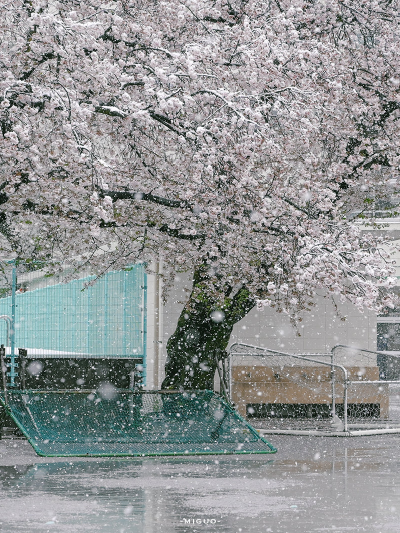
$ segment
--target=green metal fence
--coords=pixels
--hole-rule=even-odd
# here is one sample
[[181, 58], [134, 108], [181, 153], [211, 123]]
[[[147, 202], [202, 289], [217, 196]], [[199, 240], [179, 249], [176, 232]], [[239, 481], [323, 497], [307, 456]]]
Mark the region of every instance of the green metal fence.
[[[15, 303], [15, 348], [27, 348], [29, 355], [56, 357], [83, 354], [90, 356], [114, 356], [143, 357], [145, 367], [146, 353], [146, 276], [143, 264], [138, 264], [125, 270], [106, 274], [92, 285], [87, 285], [96, 278], [90, 275], [67, 283], [60, 283], [53, 277], [48, 277], [41, 269], [25, 273], [21, 267], [17, 272]], [[0, 300], [0, 316], [13, 316], [13, 301], [10, 289], [12, 283], [11, 264], [8, 277], [3, 283], [2, 292], [3, 296]], [[7, 346], [7, 320], [0, 320], [0, 342]]]
[[27, 438], [37, 453], [43, 456], [137, 456], [171, 455], [275, 453], [276, 449], [264, 439], [220, 397], [211, 391], [156, 391], [138, 392], [114, 389], [113, 394], [104, 394], [100, 388], [96, 391], [71, 391], [15, 390], [7, 392], [7, 397], [0, 392], [0, 402]]

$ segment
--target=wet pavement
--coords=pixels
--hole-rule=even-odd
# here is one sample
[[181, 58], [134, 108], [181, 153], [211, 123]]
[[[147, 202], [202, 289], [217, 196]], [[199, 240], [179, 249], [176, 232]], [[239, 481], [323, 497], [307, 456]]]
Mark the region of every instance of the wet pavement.
[[127, 533], [182, 533], [213, 532], [217, 533], [266, 532], [278, 533], [341, 532], [366, 532], [399, 533], [400, 526], [400, 435], [382, 435], [362, 438], [306, 437], [275, 435], [270, 440], [278, 449], [277, 455], [227, 456], [126, 459], [39, 458], [25, 440], [0, 440], [0, 531], [6, 533], [64, 532]]

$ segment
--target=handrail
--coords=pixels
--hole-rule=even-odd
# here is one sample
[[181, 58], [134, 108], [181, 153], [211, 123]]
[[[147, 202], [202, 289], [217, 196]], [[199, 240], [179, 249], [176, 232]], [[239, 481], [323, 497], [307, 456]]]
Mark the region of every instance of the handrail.
[[364, 352], [374, 354], [400, 358], [400, 354], [389, 353], [389, 351], [370, 350], [358, 347], [346, 345], [338, 344], [333, 347], [331, 351], [333, 353], [338, 348], [345, 348], [358, 351], [360, 352]]
[[[238, 355], [259, 357], [261, 356], [268, 357], [268, 354], [232, 353], [231, 351], [233, 346], [242, 346], [248, 348], [254, 348], [265, 352], [269, 352], [274, 355], [279, 355], [304, 360], [328, 366], [332, 368], [338, 368], [343, 371], [344, 377], [343, 405], [344, 409], [344, 414], [343, 431], [348, 432], [348, 419], [347, 415], [348, 395], [348, 374], [347, 369], [343, 366], [332, 362], [326, 362], [318, 360], [305, 356], [290, 354], [252, 345], [243, 344], [241, 343], [233, 343], [228, 350], [228, 354], [229, 371], [228, 376], [229, 382], [228, 387], [229, 399], [231, 402], [232, 396], [232, 366], [230, 361], [231, 355]], [[336, 400], [332, 396], [332, 404]], [[320, 354], [328, 356], [329, 354]]]
[[0, 319], [5, 320], [7, 324], [7, 329], [6, 346], [10, 346], [10, 337], [12, 322], [12, 318], [7, 315], [0, 315]]
[[[8, 405], [7, 384], [7, 364], [5, 359], [6, 353], [6, 348], [2, 345], [0, 349], [0, 362], [4, 392], [4, 396], [6, 405]], [[12, 319], [7, 315], [0, 315], [0, 320], [5, 320], [6, 324], [6, 346], [11, 346], [10, 338], [12, 326]]]
[[[234, 343], [228, 348], [228, 353], [232, 353], [231, 351], [233, 347], [238, 346], [242, 346], [270, 352], [274, 354], [281, 355], [291, 355], [293, 354], [288, 354], [263, 347], [242, 343]], [[330, 357], [332, 353], [328, 352], [324, 353], [320, 353], [316, 352], [317, 353], [312, 353], [298, 354], [296, 355], [307, 356], [317, 356]], [[240, 352], [234, 352], [235, 355], [239, 355], [242, 353]], [[245, 354], [248, 355], [253, 355], [251, 354]], [[257, 357], [257, 354], [253, 354], [256, 355]]]
[[[332, 348], [331, 353], [331, 360], [333, 365], [335, 358], [335, 351], [340, 348], [343, 348], [360, 352], [371, 353], [369, 354], [388, 356], [398, 358], [400, 359], [400, 355], [396, 354], [389, 354], [382, 351], [365, 349], [360, 347], [338, 344]], [[356, 384], [370, 384], [391, 383], [390, 381], [386, 380], [380, 380], [374, 381], [368, 380], [348, 380], [347, 385], [355, 383]], [[332, 380], [332, 387], [333, 395], [334, 397], [335, 383], [335, 377], [333, 373]], [[393, 383], [396, 383], [395, 380]], [[347, 418], [347, 411], [346, 416]]]
[[1, 345], [0, 350], [0, 368], [2, 376], [4, 395], [5, 400], [5, 404], [8, 405], [7, 384], [7, 377], [6, 379], [7, 371], [7, 367], [5, 359], [5, 349], [3, 345]]

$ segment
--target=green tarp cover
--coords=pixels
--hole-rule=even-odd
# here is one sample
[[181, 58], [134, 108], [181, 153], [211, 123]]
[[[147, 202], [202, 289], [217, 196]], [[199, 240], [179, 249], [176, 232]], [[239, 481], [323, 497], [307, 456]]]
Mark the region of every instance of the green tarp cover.
[[[43, 456], [141, 456], [164, 455], [268, 453], [275, 453], [275, 448], [264, 439], [219, 396], [210, 391], [171, 392], [167, 391], [143, 392], [99, 388], [99, 391], [59, 391], [17, 390], [7, 391], [7, 401], [6, 410], [27, 438], [37, 453]], [[0, 401], [5, 405], [4, 392], [0, 392]]]

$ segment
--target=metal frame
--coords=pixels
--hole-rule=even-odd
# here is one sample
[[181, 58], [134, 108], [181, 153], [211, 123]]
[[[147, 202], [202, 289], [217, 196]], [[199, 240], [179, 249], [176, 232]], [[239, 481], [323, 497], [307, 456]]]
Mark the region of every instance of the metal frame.
[[10, 386], [13, 387], [15, 386], [15, 380], [17, 376], [16, 370], [17, 366], [15, 359], [16, 359], [15, 348], [15, 335], [16, 313], [16, 293], [17, 279], [16, 266], [14, 261], [12, 271], [12, 301], [11, 305], [12, 309], [11, 323], [10, 348], [11, 353], [10, 354]]
[[[232, 356], [239, 356], [268, 357], [268, 354], [272, 356], [283, 356], [301, 360], [304, 360], [331, 367], [331, 372], [334, 376], [334, 369], [338, 368], [343, 372], [344, 380], [343, 378], [344, 390], [343, 395], [344, 417], [344, 431], [348, 432], [348, 418], [347, 414], [348, 396], [348, 373], [345, 367], [337, 364], [333, 362], [331, 354], [309, 354], [316, 356], [327, 356], [331, 355], [331, 362], [329, 363], [313, 358], [308, 355], [294, 354], [290, 354], [252, 345], [240, 343], [235, 343], [230, 346], [228, 353], [228, 397], [230, 402], [232, 403], [232, 367], [231, 360]], [[261, 354], [235, 352], [231, 350], [236, 346], [239, 346], [263, 351], [268, 353]], [[334, 379], [332, 379], [332, 414], [335, 414], [335, 398]]]
[[[177, 408], [182, 398], [191, 401], [197, 396], [204, 404], [198, 412], [202, 415], [205, 408], [214, 409], [210, 402], [214, 397], [218, 402], [215, 408], [223, 412], [223, 418], [208, 417], [204, 435], [190, 437], [182, 441], [181, 433], [177, 433], [177, 440], [167, 441], [154, 439], [154, 435], [150, 433], [147, 440], [141, 437], [147, 433], [139, 429], [133, 418], [130, 427], [126, 428], [126, 418], [118, 419], [118, 409], [115, 413], [114, 418], [118, 426], [105, 440], [97, 439], [92, 430], [99, 428], [104, 433], [105, 429], [102, 420], [106, 417], [113, 416], [113, 408], [120, 403], [120, 410], [124, 406], [123, 416], [132, 416], [131, 402], [114, 400], [114, 404], [107, 404], [99, 410], [103, 413], [100, 421], [93, 417], [84, 417], [78, 422], [74, 421], [69, 424], [65, 417], [60, 417], [60, 426], [46, 425], [48, 411], [41, 408], [31, 410], [29, 406], [29, 397], [42, 397], [43, 402], [53, 397], [53, 404], [62, 412], [62, 396], [73, 396], [85, 399], [86, 395], [95, 393], [97, 389], [67, 390], [10, 390], [7, 412], [39, 455], [47, 457], [69, 457], [73, 456], [92, 457], [126, 457], [195, 455], [271, 454], [278, 451], [229, 405], [212, 391], [204, 390], [188, 390], [184, 391], [170, 390], [135, 391], [127, 389], [118, 389], [118, 392], [132, 398], [153, 395], [172, 396], [171, 401], [176, 400]], [[172, 422], [172, 430], [176, 425], [178, 410], [169, 406], [165, 414]], [[91, 429], [87, 439], [81, 431], [78, 437], [71, 435], [72, 429], [80, 425], [84, 431]], [[155, 429], [161, 434], [165, 432], [164, 423], [160, 425], [158, 415], [154, 422], [150, 421]], [[236, 431], [231, 432], [229, 421], [224, 430], [223, 423], [227, 416], [235, 422]], [[232, 433], [231, 438], [218, 440], [221, 431]], [[82, 414], [87, 411], [87, 404], [82, 402], [74, 411], [80, 413], [79, 408], [83, 407]], [[91, 407], [96, 412], [97, 402], [91, 402]], [[0, 392], [0, 406], [6, 403]], [[24, 409], [30, 418], [22, 415]], [[137, 412], [141, 409], [136, 404]], [[142, 401], [134, 403], [141, 405]]]
[[[359, 352], [368, 353], [375, 355], [389, 356], [400, 360], [400, 355], [380, 351], [376, 351], [343, 345], [339, 344], [334, 346], [331, 351], [332, 357], [332, 365], [335, 360], [335, 352], [338, 348], [342, 348], [359, 351]], [[354, 384], [358, 385], [371, 384], [396, 384], [400, 385], [400, 379], [398, 380], [347, 380], [347, 387]], [[332, 381], [334, 384], [334, 375]]]
[[[5, 400], [5, 404], [8, 405], [7, 383], [7, 367], [5, 355], [5, 349], [4, 345], [1, 345], [0, 350], [0, 368], [2, 376], [2, 381], [4, 393]], [[0, 428], [0, 436], [1, 434], [1, 426]]]
[[[5, 343], [8, 347], [7, 354], [7, 381], [9, 389], [17, 386], [18, 371], [18, 354], [17, 345], [38, 348], [35, 338], [33, 344], [24, 338], [30, 335], [29, 330], [30, 319], [35, 308], [31, 309], [34, 298], [29, 298], [36, 288], [40, 291], [49, 290], [49, 295], [42, 294], [43, 305], [47, 297], [53, 301], [53, 289], [61, 283], [36, 283], [40, 277], [44, 278], [44, 273], [40, 270], [19, 275], [18, 265], [24, 262], [12, 260], [5, 262], [7, 282], [7, 295], [1, 300], [2, 306], [0, 313], [0, 319], [7, 320], [7, 339]], [[45, 343], [43, 349], [45, 351], [52, 349], [64, 352], [82, 354], [90, 355], [100, 353], [105, 355], [112, 354], [116, 356], [123, 355], [130, 355], [134, 357], [139, 354], [144, 358], [144, 381], [146, 377], [147, 325], [147, 277], [145, 271], [142, 278], [142, 265], [139, 270], [141, 274], [134, 279], [130, 278], [137, 293], [134, 306], [127, 311], [125, 301], [121, 305], [124, 310], [121, 320], [127, 320], [127, 313], [134, 323], [134, 333], [123, 342], [120, 335], [117, 340], [118, 346], [114, 345], [117, 338], [115, 334], [110, 337], [109, 344], [106, 350], [98, 346], [96, 340], [99, 336], [95, 332], [91, 331], [93, 350], [76, 348], [70, 341], [67, 348], [59, 348], [61, 330], [62, 318], [69, 314], [62, 312], [61, 308], [55, 310], [59, 315], [52, 313], [56, 318], [50, 339], [54, 342], [54, 347]], [[29, 282], [31, 274], [35, 283], [32, 289], [21, 294], [17, 290], [19, 284]], [[40, 331], [46, 331], [47, 326], [44, 322], [47, 318], [41, 313]], [[88, 339], [91, 322], [89, 312], [87, 322], [82, 322], [86, 327], [86, 336]], [[89, 275], [83, 271], [80, 279], [71, 281], [76, 285], [77, 281], [85, 282]], [[20, 323], [24, 327], [19, 330], [15, 328], [15, 323], [25, 319], [28, 313], [28, 320]], [[127, 328], [125, 321], [122, 326], [125, 331], [131, 332], [133, 328]], [[81, 327], [81, 336], [83, 341], [85, 334], [85, 328]], [[130, 350], [134, 347], [140, 346], [137, 354]], [[69, 285], [65, 285], [62, 290], [65, 295]], [[107, 275], [104, 281], [105, 291], [108, 280]], [[115, 306], [115, 298], [109, 304]], [[107, 316], [105, 316], [105, 327], [107, 327]], [[88, 295], [88, 307], [91, 300]], [[126, 284], [125, 275], [122, 281]], [[58, 337], [56, 330], [59, 326]], [[111, 312], [109, 319], [113, 319]], [[131, 266], [135, 268], [140, 264]], [[60, 353], [53, 354], [58, 357]], [[72, 308], [69, 315], [72, 316]], [[74, 320], [68, 320], [73, 324]], [[40, 271], [41, 276], [37, 276]]]
[[[384, 423], [384, 427], [377, 427], [376, 423], [372, 427], [362, 423], [356, 424], [349, 424], [348, 419], [348, 394], [349, 388], [353, 385], [374, 385], [395, 384], [400, 386], [400, 380], [357, 380], [349, 379], [349, 375], [346, 367], [336, 362], [337, 356], [337, 350], [341, 348], [367, 354], [389, 356], [400, 360], [400, 354], [396, 354], [359, 348], [340, 344], [333, 347], [330, 353], [320, 354], [292, 354], [281, 352], [263, 347], [241, 343], [233, 343], [228, 350], [227, 367], [227, 379], [228, 383], [227, 392], [229, 400], [232, 403], [232, 362], [231, 360], [233, 356], [247, 356], [268, 358], [269, 353], [272, 356], [283, 356], [299, 360], [303, 360], [317, 363], [317, 364], [331, 367], [332, 405], [332, 416], [336, 415], [336, 369], [340, 369], [343, 374], [343, 411], [343, 430], [340, 432], [331, 432], [330, 434], [337, 436], [346, 436], [369, 435], [388, 433], [400, 433], [400, 427], [389, 427], [389, 423]], [[327, 432], [315, 431], [294, 430], [290, 432], [294, 434], [327, 435]], [[321, 361], [318, 357], [330, 357], [330, 362]], [[238, 347], [245, 351], [237, 351]], [[275, 432], [289, 432], [285, 430]], [[268, 429], [265, 433], [269, 433]]]
[[6, 329], [7, 327], [6, 336], [6, 346], [10, 346], [11, 344], [11, 331], [13, 326], [12, 325], [12, 318], [7, 315], [0, 315], [0, 320], [5, 320], [6, 322]]

